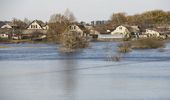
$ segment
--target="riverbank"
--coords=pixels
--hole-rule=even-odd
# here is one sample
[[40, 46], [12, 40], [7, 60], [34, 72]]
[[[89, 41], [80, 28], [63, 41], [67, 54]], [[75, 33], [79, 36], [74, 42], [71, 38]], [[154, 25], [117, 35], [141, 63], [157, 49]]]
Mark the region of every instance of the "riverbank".
[[[4, 39], [0, 39], [0, 43], [7, 44], [13, 44], [17, 43], [15, 44], [20, 43], [53, 43], [46, 40], [41, 40], [37, 41], [29, 39], [19, 40], [12, 40]], [[94, 39], [89, 42], [118, 42], [129, 41], [133, 41], [136, 40], [134, 41], [139, 40], [141, 39], [128, 39], [116, 38], [112, 39], [114, 38], [104, 38], [100, 39]], [[162, 40], [160, 38], [160, 40], [165, 42], [168, 43], [170, 42], [170, 38], [169, 38]]]
[[0, 43], [5, 44], [12, 44], [25, 43], [50, 43], [45, 40], [39, 41], [34, 41], [29, 39], [25, 39], [23, 40], [6, 40], [0, 41]]

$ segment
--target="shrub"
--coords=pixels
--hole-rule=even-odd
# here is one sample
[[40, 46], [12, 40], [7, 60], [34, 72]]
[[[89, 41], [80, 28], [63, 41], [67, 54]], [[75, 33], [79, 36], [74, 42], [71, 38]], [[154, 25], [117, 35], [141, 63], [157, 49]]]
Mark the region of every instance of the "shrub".
[[0, 42], [9, 42], [9, 39], [7, 38], [0, 38]]
[[164, 47], [164, 42], [158, 39], [154, 38], [145, 38], [147, 39], [142, 39], [135, 41], [131, 41], [133, 42], [132, 45], [133, 45], [132, 48], [137, 49], [153, 49], [160, 48]]
[[120, 43], [118, 46], [117, 51], [120, 53], [126, 53], [131, 51], [131, 44], [127, 42], [123, 42], [125, 43]]
[[121, 56], [119, 55], [114, 55], [106, 58], [108, 59], [106, 60], [111, 61], [116, 61], [117, 62], [121, 60]]
[[159, 48], [158, 51], [160, 52], [164, 52], [167, 51], [163, 48]]
[[61, 42], [62, 48], [61, 50], [67, 51], [65, 52], [71, 51], [71, 52], [76, 50], [77, 49], [85, 48], [88, 47], [89, 41], [88, 43], [87, 37], [83, 36], [80, 36], [78, 33], [74, 32], [70, 32], [68, 33], [64, 33], [63, 38]]

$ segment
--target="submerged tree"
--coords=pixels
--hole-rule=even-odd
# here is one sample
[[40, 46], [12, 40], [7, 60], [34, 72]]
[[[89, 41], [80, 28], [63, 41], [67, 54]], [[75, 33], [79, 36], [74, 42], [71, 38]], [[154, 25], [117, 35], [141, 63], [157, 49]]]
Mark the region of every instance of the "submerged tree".
[[66, 32], [68, 33], [64, 33], [62, 43], [61, 41], [62, 47], [62, 49], [61, 50], [65, 52], [65, 51], [68, 52], [76, 50], [76, 49], [85, 48], [89, 45], [88, 38], [84, 36], [82, 36], [76, 32]]
[[[76, 32], [71, 32], [67, 31], [67, 32], [65, 31], [68, 26], [74, 23], [75, 24], [76, 24], [76, 20], [73, 13], [67, 9], [64, 14], [54, 14], [50, 17], [49, 24], [49, 28], [47, 37], [49, 41], [56, 42], [56, 43], [60, 43], [62, 46], [62, 51], [74, 50], [74, 49], [83, 48], [87, 47], [88, 42], [86, 38], [87, 37], [81, 36]], [[64, 50], [63, 49], [64, 47]]]
[[49, 22], [49, 26], [48, 35], [47, 36], [49, 41], [55, 42], [59, 43], [62, 39], [62, 34], [68, 26], [69, 24], [70, 26], [70, 22], [67, 17], [61, 14], [53, 14], [50, 18]]

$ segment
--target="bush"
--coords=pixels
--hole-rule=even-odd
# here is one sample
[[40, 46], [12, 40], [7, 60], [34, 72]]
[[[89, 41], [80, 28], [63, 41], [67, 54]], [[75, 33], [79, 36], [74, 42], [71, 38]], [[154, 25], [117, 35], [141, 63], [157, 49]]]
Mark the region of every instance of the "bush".
[[133, 42], [132, 45], [133, 45], [132, 48], [137, 49], [153, 49], [160, 48], [164, 47], [164, 42], [158, 39], [154, 38], [145, 38], [147, 39], [142, 39], [135, 41], [131, 41]]
[[9, 39], [7, 38], [0, 38], [0, 42], [9, 42]]
[[114, 56], [107, 57], [107, 61], [116, 61], [117, 62], [121, 60], [121, 56], [119, 55], [112, 55]]
[[127, 53], [131, 51], [132, 51], [131, 48], [131, 44], [127, 42], [125, 42], [120, 44], [119, 43], [117, 51], [120, 53]]
[[74, 32], [70, 32], [68, 33], [64, 33], [63, 38], [61, 42], [62, 46], [62, 49], [60, 50], [63, 50], [67, 52], [71, 51], [70, 52], [77, 50], [75, 49], [78, 49], [84, 48], [88, 47], [89, 41], [88, 43], [87, 37], [83, 36], [80, 36], [78, 33]]

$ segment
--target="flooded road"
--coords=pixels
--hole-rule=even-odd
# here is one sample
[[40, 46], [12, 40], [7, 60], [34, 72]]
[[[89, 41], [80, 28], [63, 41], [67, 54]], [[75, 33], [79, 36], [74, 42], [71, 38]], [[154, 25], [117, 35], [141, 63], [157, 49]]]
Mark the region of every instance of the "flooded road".
[[120, 62], [107, 61], [107, 57], [113, 55], [117, 55], [116, 51], [117, 43], [109, 43], [105, 42], [103, 43], [97, 42], [99, 43], [92, 43], [90, 47], [75, 54], [63, 54], [58, 51], [58, 46], [50, 44], [0, 44], [9, 46], [9, 48], [1, 48], [0, 51], [0, 100], [170, 100], [170, 44], [167, 45], [163, 53], [157, 49], [153, 50], [135, 50], [127, 54], [123, 54]]

